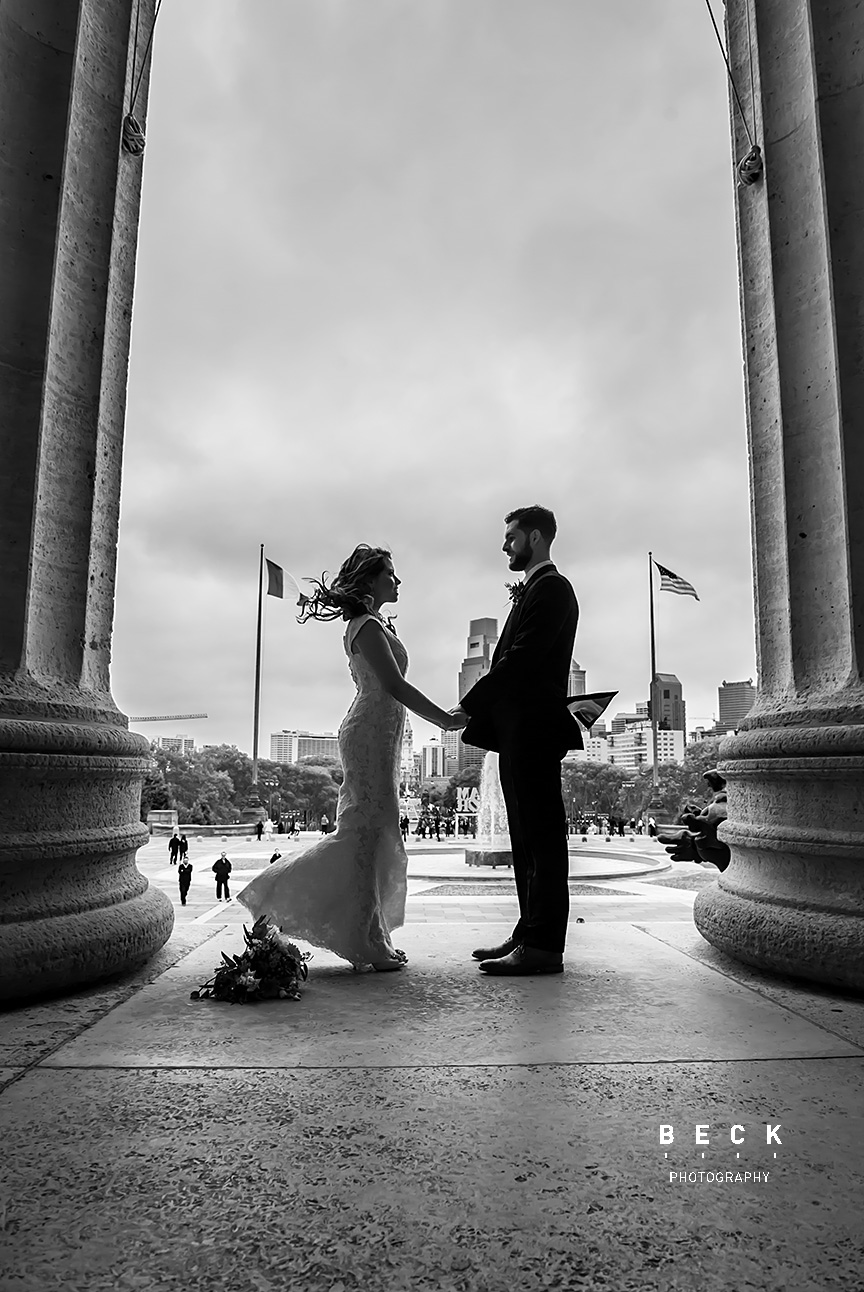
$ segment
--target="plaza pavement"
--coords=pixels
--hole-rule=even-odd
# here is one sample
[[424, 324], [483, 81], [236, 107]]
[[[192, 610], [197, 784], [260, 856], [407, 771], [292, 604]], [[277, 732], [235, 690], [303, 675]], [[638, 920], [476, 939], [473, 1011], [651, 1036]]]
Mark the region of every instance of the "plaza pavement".
[[[402, 973], [356, 975], [333, 955], [316, 951], [301, 1001], [238, 1007], [190, 1000], [190, 991], [210, 976], [222, 950], [241, 950], [244, 908], [215, 902], [211, 865], [223, 845], [235, 864], [233, 893], [269, 860], [268, 842], [192, 840], [193, 883], [188, 907], [180, 908], [164, 839], [139, 853], [140, 869], [174, 899], [178, 922], [167, 946], [137, 974], [60, 999], [19, 1007], [0, 1016], [0, 1123], [5, 1167], [0, 1192], [0, 1286], [4, 1292], [152, 1289], [156, 1292], [376, 1292], [443, 1288], [471, 1292], [531, 1292], [535, 1289], [819, 1290], [863, 1288], [862, 1203], [864, 1001], [749, 970], [712, 950], [691, 924], [694, 893], [718, 875], [695, 866], [671, 865], [651, 841], [578, 844], [572, 860], [571, 923], [564, 976], [489, 980], [470, 959], [471, 947], [505, 937], [516, 908], [509, 871], [479, 872], [444, 843], [410, 847], [408, 918], [397, 939], [410, 958]], [[621, 859], [628, 873], [608, 879], [588, 878]], [[674, 1144], [661, 1144], [660, 1125], [674, 1126]], [[707, 1146], [695, 1144], [696, 1125], [709, 1126]], [[765, 1124], [781, 1127], [768, 1145]]]

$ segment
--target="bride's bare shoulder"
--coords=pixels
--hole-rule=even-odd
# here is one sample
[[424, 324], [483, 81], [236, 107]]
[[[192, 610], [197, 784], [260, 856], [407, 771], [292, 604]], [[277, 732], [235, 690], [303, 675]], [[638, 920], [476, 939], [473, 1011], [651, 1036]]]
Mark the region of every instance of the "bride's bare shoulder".
[[376, 625], [379, 630], [383, 631], [383, 626], [378, 617], [370, 613], [364, 613], [351, 618], [347, 624], [344, 636], [344, 642], [347, 651], [352, 654], [358, 653], [358, 639], [362, 636], [364, 643], [376, 634], [376, 628], [367, 629], [368, 624]]

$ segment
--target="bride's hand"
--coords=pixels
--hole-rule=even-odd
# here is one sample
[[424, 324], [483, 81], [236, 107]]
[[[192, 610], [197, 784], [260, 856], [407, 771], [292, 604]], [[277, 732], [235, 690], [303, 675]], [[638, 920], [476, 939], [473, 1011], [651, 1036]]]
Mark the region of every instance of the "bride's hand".
[[449, 711], [450, 718], [446, 730], [459, 730], [465, 727], [469, 719], [469, 715], [458, 705]]

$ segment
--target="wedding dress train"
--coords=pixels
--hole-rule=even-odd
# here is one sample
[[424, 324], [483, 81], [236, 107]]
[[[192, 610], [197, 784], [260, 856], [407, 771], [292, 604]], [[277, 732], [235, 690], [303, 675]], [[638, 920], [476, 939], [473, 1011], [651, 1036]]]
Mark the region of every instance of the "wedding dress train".
[[[297, 855], [272, 863], [236, 897], [257, 918], [265, 914], [288, 935], [335, 952], [359, 969], [394, 956], [390, 933], [404, 923], [407, 882], [407, 857], [399, 826], [398, 794], [405, 707], [384, 690], [364, 657], [352, 650], [358, 631], [371, 619], [384, 623], [377, 615], [366, 614], [350, 620], [343, 639], [357, 694], [339, 729], [338, 742], [344, 777], [338, 797], [335, 832]], [[404, 677], [408, 664], [408, 654], [396, 635], [384, 624], [395, 659]]]

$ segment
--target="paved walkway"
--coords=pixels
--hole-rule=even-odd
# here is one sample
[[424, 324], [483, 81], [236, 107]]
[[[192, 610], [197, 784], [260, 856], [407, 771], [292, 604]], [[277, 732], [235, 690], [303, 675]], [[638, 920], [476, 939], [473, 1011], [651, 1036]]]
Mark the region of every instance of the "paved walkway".
[[[0, 1193], [0, 1238], [6, 1241], [3, 1292], [123, 1292], [400, 1292], [416, 1289], [499, 1292], [565, 1289], [802, 1292], [862, 1288], [864, 1001], [760, 974], [723, 957], [703, 941], [691, 924], [694, 891], [718, 876], [690, 865], [593, 882], [576, 873], [566, 971], [562, 977], [488, 980], [470, 959], [471, 947], [508, 932], [515, 909], [506, 871], [483, 877], [436, 852], [412, 855], [408, 920], [398, 936], [411, 961], [402, 974], [356, 976], [336, 957], [317, 951], [301, 1000], [235, 1008], [188, 998], [224, 951], [240, 950], [243, 909], [213, 902], [209, 864], [222, 844], [193, 845], [194, 890], [167, 947], [139, 974], [59, 1000], [13, 1010], [0, 1017], [0, 1122], [6, 1170]], [[152, 845], [141, 853], [141, 868], [176, 898], [176, 872]], [[267, 863], [269, 849], [233, 846], [238, 883]], [[661, 1126], [673, 1126], [674, 1143], [662, 1142]]]

